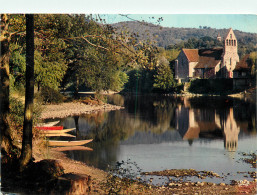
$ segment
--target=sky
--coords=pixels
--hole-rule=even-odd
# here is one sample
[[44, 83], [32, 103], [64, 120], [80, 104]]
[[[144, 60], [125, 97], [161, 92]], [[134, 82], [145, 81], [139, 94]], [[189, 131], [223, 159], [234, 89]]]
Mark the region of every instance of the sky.
[[107, 23], [114, 23], [122, 21], [128, 21], [137, 20], [142, 21], [142, 20], [156, 24], [158, 24], [157, 19], [161, 17], [163, 18], [163, 21], [159, 24], [164, 27], [186, 27], [199, 28], [199, 26], [207, 26], [213, 28], [221, 29], [226, 28], [231, 28], [235, 30], [239, 30], [247, 32], [257, 33], [257, 15], [243, 14], [130, 14], [126, 17], [122, 15], [114, 14], [104, 14], [100, 16], [105, 19]]
[[121, 17], [119, 14], [130, 14], [129, 16], [135, 19], [140, 20], [144, 19], [146, 21], [153, 16], [157, 19], [160, 15], [164, 19], [160, 25], [167, 27], [192, 27], [199, 28], [199, 26], [206, 26], [214, 28], [231, 28], [247, 32], [252, 32], [257, 33], [257, 0], [71, 0], [46, 0], [42, 1], [28, 0], [14, 0], [8, 1], [4, 0], [0, 0], [0, 13], [69, 13], [104, 14], [108, 14], [107, 22], [112, 23], [123, 21], [125, 17]]

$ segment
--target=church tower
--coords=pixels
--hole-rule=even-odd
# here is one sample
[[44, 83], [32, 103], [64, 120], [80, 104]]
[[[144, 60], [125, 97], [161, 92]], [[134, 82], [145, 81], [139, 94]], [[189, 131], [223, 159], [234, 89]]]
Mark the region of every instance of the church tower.
[[220, 33], [218, 33], [217, 40], [218, 41], [220, 41], [221, 43], [222, 39], [220, 35]]
[[224, 48], [222, 56], [222, 60], [223, 76], [227, 78], [233, 78], [233, 71], [235, 68], [237, 62], [239, 62], [238, 49], [238, 43], [235, 35], [231, 27], [229, 30], [229, 31], [224, 39]]

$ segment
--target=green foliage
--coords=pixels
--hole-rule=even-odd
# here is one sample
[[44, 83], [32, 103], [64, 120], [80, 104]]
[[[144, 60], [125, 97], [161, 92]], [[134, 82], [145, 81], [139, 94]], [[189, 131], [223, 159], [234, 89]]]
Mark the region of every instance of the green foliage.
[[152, 92], [153, 88], [154, 76], [153, 78], [154, 72], [154, 71], [141, 68], [142, 69], [137, 70], [133, 70], [128, 72], [129, 79], [128, 83], [125, 84], [124, 92], [131, 92], [138, 93], [136, 92], [143, 93], [148, 93]]
[[75, 90], [78, 90], [80, 86], [84, 85], [88, 88], [92, 90], [98, 91], [103, 90], [112, 90], [117, 91], [121, 90], [123, 86], [127, 79], [125, 74], [121, 72], [125, 64], [126, 57], [123, 57], [124, 53], [120, 52], [121, 48], [120, 44], [115, 44], [115, 39], [113, 36], [113, 30], [108, 26], [104, 25], [100, 25], [89, 18], [84, 17], [83, 21], [80, 17], [74, 17], [73, 15], [72, 22], [75, 23], [79, 20], [80, 25], [74, 26], [75, 34], [71, 31], [70, 34], [71, 37], [77, 36], [77, 38], [72, 38], [65, 40], [68, 46], [66, 50], [66, 58], [69, 63], [69, 67], [66, 73], [65, 78], [62, 84], [63, 87], [67, 86], [71, 84], [74, 85]]
[[53, 89], [49, 87], [43, 87], [40, 93], [42, 99], [44, 103], [59, 103], [63, 102], [64, 98], [64, 96], [57, 90]]
[[[219, 33], [222, 38], [228, 33], [228, 29], [216, 29], [208, 27], [204, 28], [173, 28], [175, 27], [170, 28], [166, 27], [164, 28], [158, 25], [150, 24], [146, 25], [142, 25], [141, 23], [134, 21], [128, 22], [122, 22], [114, 24], [113, 26], [119, 29], [123, 29], [125, 28], [138, 36], [142, 41], [145, 40], [150, 39], [156, 42], [156, 46], [161, 47], [167, 48], [170, 46], [184, 42], [187, 42], [190, 38], [193, 39], [199, 40], [203, 37], [207, 37], [203, 41], [204, 42], [203, 48], [212, 46], [212, 41], [215, 41]], [[256, 33], [250, 33], [234, 30], [236, 36], [239, 43], [238, 46], [243, 45], [247, 48], [249, 46], [256, 49], [257, 39]], [[211, 37], [213, 39], [208, 39]], [[191, 40], [193, 42], [195, 41]]]
[[159, 50], [150, 52], [148, 58], [150, 58], [150, 61], [149, 59], [139, 68], [135, 70], [128, 71], [129, 81], [125, 86], [125, 87], [124, 91], [135, 92], [145, 92], [147, 93], [155, 91], [163, 92], [166, 91], [170, 91], [173, 86], [174, 89], [175, 85], [175, 82], [173, 78], [173, 74], [168, 61], [165, 56], [170, 53], [165, 50], [161, 48]]
[[[49, 14], [41, 14], [39, 15], [35, 15], [35, 81], [38, 87], [45, 86], [57, 89], [67, 69], [67, 64], [64, 58], [64, 50], [66, 47], [65, 41], [61, 38], [63, 32], [58, 30], [64, 30], [59, 28], [61, 20], [56, 20], [58, 19], [57, 15]], [[10, 52], [11, 50], [10, 65], [10, 71], [14, 76], [15, 80], [15, 84], [24, 85], [25, 75], [25, 50], [26, 46], [25, 41], [25, 19], [24, 15], [11, 15], [11, 23], [10, 32], [16, 35], [11, 38]]]
[[197, 80], [192, 80], [189, 84], [188, 90], [193, 93], [204, 94], [209, 94], [207, 93], [214, 94], [227, 94], [232, 93], [231, 89], [233, 89], [233, 80], [229, 79], [214, 79], [216, 80], [210, 79], [195, 79]]
[[154, 76], [154, 82], [153, 87], [159, 89], [166, 91], [167, 91], [172, 87], [175, 85], [175, 81], [174, 83], [172, 72], [169, 66], [169, 64], [168, 60], [164, 57], [163, 56], [159, 59], [159, 63], [157, 67], [156, 65], [156, 74]]
[[[24, 115], [24, 104], [19, 99], [10, 97], [10, 107], [9, 122], [10, 126], [13, 131], [17, 131], [19, 135], [21, 135], [23, 127]], [[38, 123], [40, 120], [39, 118], [41, 114], [42, 110], [41, 106], [40, 105], [36, 103], [35, 105], [34, 103], [33, 116], [33, 123], [34, 125]]]
[[16, 124], [17, 127], [22, 128], [24, 117], [24, 104], [19, 100], [15, 98], [10, 98], [10, 112], [11, 122], [15, 124]]
[[219, 47], [223, 47], [223, 42], [219, 41], [215, 38], [209, 37], [210, 36], [205, 36], [198, 39], [194, 37], [192, 38], [190, 38], [186, 41], [182, 41], [173, 45], [170, 45], [166, 48], [169, 49], [175, 49], [180, 51], [183, 48], [194, 49], [198, 48], [199, 49], [206, 48]]
[[254, 75], [256, 78], [257, 70], [256, 72], [257, 60], [257, 51], [253, 52], [250, 53], [250, 58], [249, 56], [251, 63], [250, 61], [251, 65], [251, 75]]

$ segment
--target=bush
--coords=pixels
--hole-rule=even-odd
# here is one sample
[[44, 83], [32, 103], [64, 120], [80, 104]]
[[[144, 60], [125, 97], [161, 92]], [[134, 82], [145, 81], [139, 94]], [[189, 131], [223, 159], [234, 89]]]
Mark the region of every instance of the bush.
[[42, 99], [44, 103], [60, 103], [64, 101], [64, 97], [58, 90], [54, 90], [54, 89], [48, 87], [44, 87], [43, 89], [42, 87], [42, 90], [40, 94], [41, 94]]
[[[12, 133], [11, 137], [13, 138], [14, 142], [16, 142], [20, 140], [22, 140], [23, 127], [24, 115], [24, 104], [19, 99], [15, 98], [10, 98], [10, 112], [8, 116], [8, 122]], [[33, 126], [39, 122], [41, 120], [39, 119], [42, 109], [41, 111], [41, 106], [38, 104], [34, 104], [33, 113]]]

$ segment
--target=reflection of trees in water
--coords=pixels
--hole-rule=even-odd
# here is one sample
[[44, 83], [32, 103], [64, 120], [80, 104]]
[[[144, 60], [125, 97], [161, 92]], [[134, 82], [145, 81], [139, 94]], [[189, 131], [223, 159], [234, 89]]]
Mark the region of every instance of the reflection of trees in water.
[[[121, 140], [125, 140], [134, 135], [136, 131], [146, 132], [150, 131], [154, 133], [162, 133], [168, 130], [173, 129], [175, 122], [174, 115], [175, 117], [175, 107], [176, 105], [173, 99], [167, 98], [166, 99], [157, 97], [152, 99], [146, 96], [144, 98], [143, 96], [139, 98], [138, 107], [136, 114], [133, 110], [135, 106], [135, 96], [129, 96], [125, 98], [116, 95], [117, 101], [125, 103], [126, 110], [113, 111], [106, 113], [100, 112], [92, 114], [81, 116], [90, 126], [90, 130], [87, 135], [92, 138], [96, 141], [101, 141], [112, 140], [112, 142], [118, 142]], [[123, 98], [122, 102], [121, 97]]]
[[[209, 97], [191, 98], [180, 97], [178, 98], [171, 97], [147, 96], [140, 96], [137, 98], [131, 95], [124, 97], [119, 95], [115, 95], [115, 99], [112, 99], [113, 102], [118, 102], [126, 108], [124, 110], [120, 110], [108, 112], [101, 112], [80, 116], [80, 118], [72, 118], [73, 122], [78, 122], [80, 135], [81, 139], [93, 138], [95, 142], [92, 147], [94, 148], [94, 152], [73, 152], [74, 158], [78, 158], [85, 162], [93, 164], [98, 167], [105, 169], [107, 168], [106, 162], [116, 162], [119, 151], [119, 144], [121, 140], [127, 140], [133, 136], [144, 136], [149, 135], [153, 137], [157, 134], [169, 136], [174, 136], [175, 134], [170, 135], [168, 130], [174, 129], [174, 127], [180, 123], [179, 126], [184, 125], [185, 131], [182, 137], [185, 136], [191, 146], [193, 143], [193, 139], [199, 138], [212, 139], [224, 139], [224, 146], [230, 151], [235, 150], [237, 146], [238, 136], [240, 129], [247, 132], [252, 130], [256, 123], [256, 112], [253, 105], [230, 98]], [[136, 104], [136, 98], [138, 102]], [[188, 131], [191, 126], [192, 128]]]
[[249, 102], [235, 100], [234, 103], [233, 112], [234, 110], [234, 116], [237, 123], [243, 131], [247, 132], [251, 132], [255, 130], [256, 130], [256, 104], [253, 104]]

